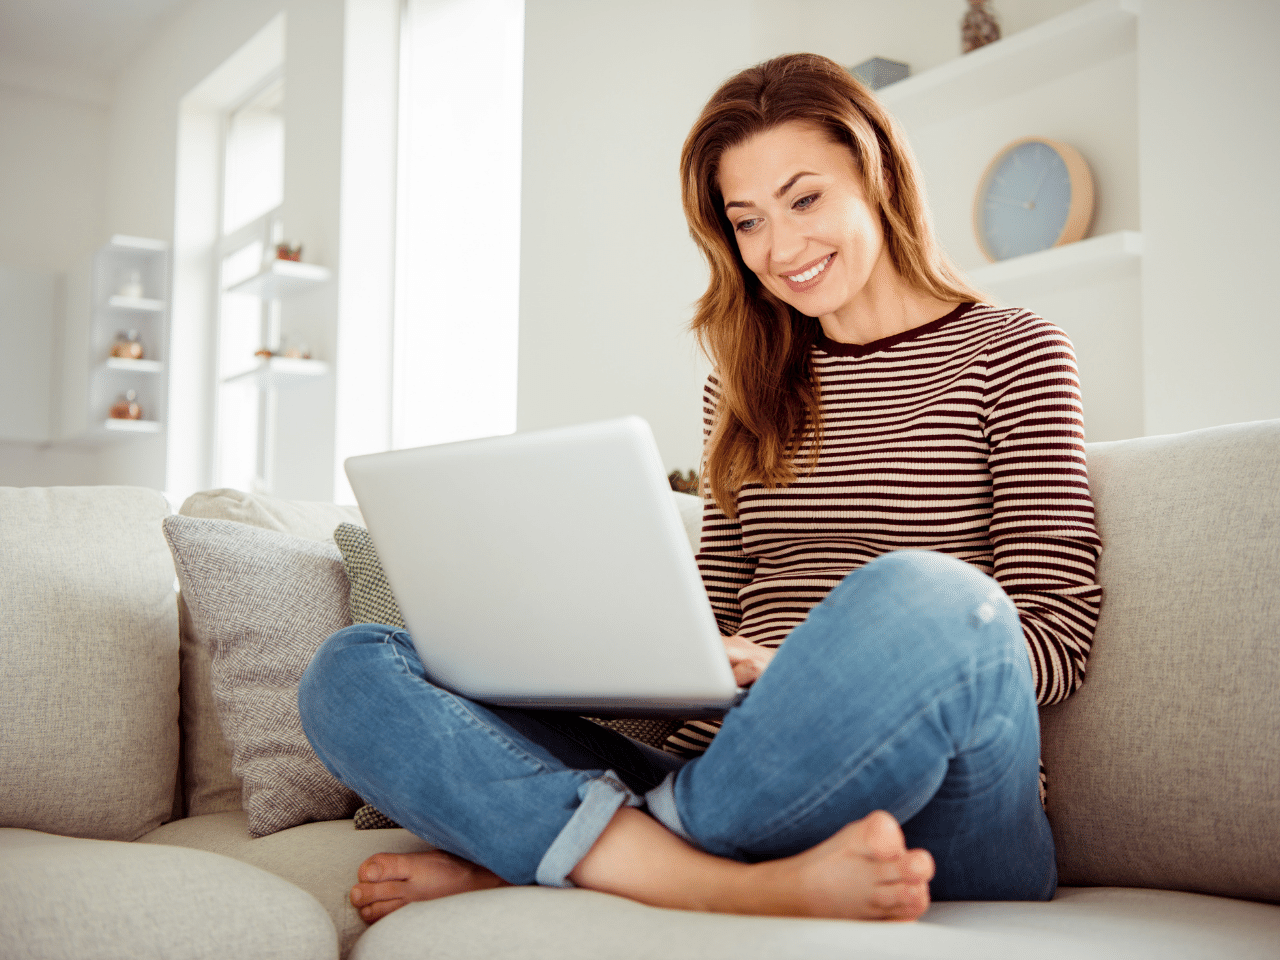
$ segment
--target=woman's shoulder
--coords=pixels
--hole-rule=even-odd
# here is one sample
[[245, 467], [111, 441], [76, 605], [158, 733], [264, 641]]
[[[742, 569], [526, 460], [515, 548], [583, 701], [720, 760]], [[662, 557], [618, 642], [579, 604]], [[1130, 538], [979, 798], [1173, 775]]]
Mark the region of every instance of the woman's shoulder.
[[1073, 351], [1069, 337], [1061, 328], [1028, 309], [1020, 307], [1002, 307], [984, 303], [977, 303], [964, 315], [975, 337], [986, 341], [987, 353], [1037, 351], [1047, 349]]

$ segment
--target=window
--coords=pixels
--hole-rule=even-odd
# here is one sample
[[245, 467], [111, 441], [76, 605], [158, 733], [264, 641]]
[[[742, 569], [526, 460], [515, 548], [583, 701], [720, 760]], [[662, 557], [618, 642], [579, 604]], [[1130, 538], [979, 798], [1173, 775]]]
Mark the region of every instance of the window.
[[271, 439], [275, 413], [273, 394], [249, 382], [226, 382], [256, 365], [255, 352], [264, 347], [279, 348], [279, 302], [227, 289], [259, 272], [283, 236], [280, 208], [283, 198], [284, 145], [284, 82], [278, 75], [267, 80], [245, 102], [228, 113], [225, 122], [220, 232], [217, 248], [220, 297], [217, 324], [214, 485], [261, 492], [271, 491]]
[[400, 142], [393, 389], [392, 442], [395, 447], [416, 446], [513, 432], [516, 425], [516, 383], [519, 292], [524, 0], [407, 0], [402, 28]]

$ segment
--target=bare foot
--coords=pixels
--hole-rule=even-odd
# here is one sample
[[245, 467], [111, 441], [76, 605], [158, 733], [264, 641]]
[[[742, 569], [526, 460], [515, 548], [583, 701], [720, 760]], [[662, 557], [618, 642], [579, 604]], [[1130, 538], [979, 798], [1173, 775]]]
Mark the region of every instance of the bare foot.
[[358, 870], [358, 882], [350, 891], [350, 900], [367, 923], [372, 923], [410, 902], [434, 899], [445, 896], [509, 885], [487, 869], [440, 850], [403, 854], [379, 853], [367, 859]]
[[907, 850], [901, 828], [889, 813], [878, 811], [848, 825], [824, 842], [796, 856], [757, 865], [769, 876], [760, 891], [792, 891], [792, 896], [774, 901], [766, 912], [829, 918], [873, 920], [914, 920], [926, 911], [930, 903], [928, 883], [936, 871], [933, 859], [926, 849]]
[[935, 871], [933, 857], [925, 850], [907, 850], [902, 830], [890, 814], [880, 810], [848, 825], [815, 847], [791, 857], [749, 864], [710, 855], [683, 841], [641, 810], [625, 807], [618, 810], [602, 835], [569, 875], [576, 885], [637, 900], [652, 906], [739, 914], [873, 920], [915, 920], [929, 907], [929, 882]]

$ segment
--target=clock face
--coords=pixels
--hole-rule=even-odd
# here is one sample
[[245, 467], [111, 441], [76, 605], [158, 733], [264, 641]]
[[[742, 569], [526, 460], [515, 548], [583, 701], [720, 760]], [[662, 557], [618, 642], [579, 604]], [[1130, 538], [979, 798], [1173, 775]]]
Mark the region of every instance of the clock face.
[[1059, 151], [1049, 144], [1039, 140], [1027, 140], [1016, 144], [997, 158], [980, 188], [975, 213], [978, 238], [987, 255], [997, 261], [1047, 249], [1066, 239], [1063, 235], [1072, 211], [1073, 187], [1067, 165]]

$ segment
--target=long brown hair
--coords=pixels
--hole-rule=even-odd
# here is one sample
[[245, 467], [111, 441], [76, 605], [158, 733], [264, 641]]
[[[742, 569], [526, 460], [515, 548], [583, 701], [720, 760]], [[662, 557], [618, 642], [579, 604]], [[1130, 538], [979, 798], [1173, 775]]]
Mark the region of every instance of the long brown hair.
[[821, 444], [820, 387], [809, 356], [821, 324], [771, 295], [742, 261], [718, 184], [719, 161], [725, 151], [785, 122], [801, 120], [818, 124], [834, 141], [849, 148], [862, 175], [868, 202], [879, 209], [887, 253], [900, 276], [914, 289], [946, 301], [979, 300], [982, 296], [969, 287], [938, 246], [924, 201], [921, 179], [905, 135], [872, 93], [835, 62], [810, 53], [782, 56], [750, 68], [727, 80], [707, 103], [684, 143], [681, 159], [682, 199], [691, 234], [710, 266], [710, 280], [690, 326], [714, 366], [720, 392], [716, 417], [703, 459], [704, 487], [727, 514], [736, 517], [736, 496], [744, 483], [755, 482], [771, 488], [796, 480], [800, 450], [811, 436], [807, 459], [811, 465]]

